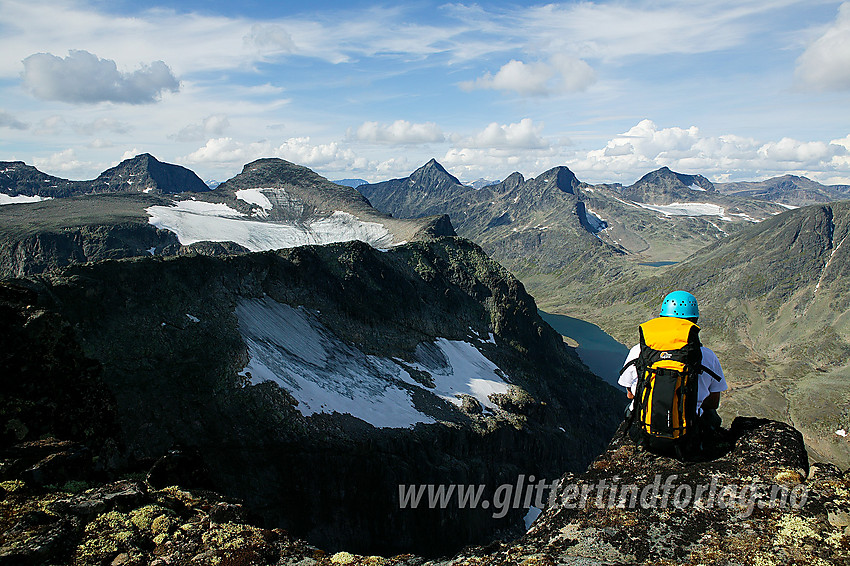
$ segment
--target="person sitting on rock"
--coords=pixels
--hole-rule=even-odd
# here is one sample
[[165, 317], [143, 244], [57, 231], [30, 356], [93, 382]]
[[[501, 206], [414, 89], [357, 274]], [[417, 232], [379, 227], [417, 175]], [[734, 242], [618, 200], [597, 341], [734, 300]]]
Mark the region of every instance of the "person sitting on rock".
[[728, 388], [719, 360], [712, 350], [701, 345], [698, 334], [699, 309], [696, 298], [689, 292], [675, 291], [664, 297], [659, 317], [640, 325], [640, 342], [630, 350], [617, 383], [626, 388], [627, 397], [632, 400], [627, 410], [627, 432], [632, 439], [650, 448], [661, 450], [673, 449], [677, 452], [684, 446], [699, 448], [702, 442], [713, 435], [722, 434], [721, 419], [717, 412], [721, 393]]

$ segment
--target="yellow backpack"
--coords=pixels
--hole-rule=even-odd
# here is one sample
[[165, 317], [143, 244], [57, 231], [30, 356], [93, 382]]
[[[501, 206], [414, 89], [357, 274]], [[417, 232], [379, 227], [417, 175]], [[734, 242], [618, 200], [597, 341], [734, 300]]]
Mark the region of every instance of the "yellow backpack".
[[640, 355], [626, 365], [621, 372], [634, 363], [638, 376], [634, 407], [627, 425], [636, 428], [640, 437], [647, 446], [660, 449], [678, 446], [698, 436], [697, 402], [699, 375], [703, 371], [720, 381], [719, 376], [702, 365], [702, 355], [699, 337], [700, 327], [686, 319], [674, 317], [658, 317], [642, 324], [640, 328]]

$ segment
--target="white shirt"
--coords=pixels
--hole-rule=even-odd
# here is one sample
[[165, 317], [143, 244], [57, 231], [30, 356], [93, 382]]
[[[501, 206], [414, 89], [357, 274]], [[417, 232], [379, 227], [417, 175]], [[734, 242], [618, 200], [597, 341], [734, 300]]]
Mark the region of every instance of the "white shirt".
[[[702, 345], [702, 365], [711, 370], [722, 378], [719, 382], [706, 372], [701, 372], [698, 377], [697, 414], [702, 415], [702, 404], [710, 393], [726, 391], [728, 387], [719, 360], [714, 352]], [[636, 367], [632, 365], [619, 376], [618, 384], [630, 390], [635, 395], [638, 378]], [[638, 344], [631, 349], [625, 361], [624, 365], [632, 360], [637, 359], [640, 353], [640, 345]]]

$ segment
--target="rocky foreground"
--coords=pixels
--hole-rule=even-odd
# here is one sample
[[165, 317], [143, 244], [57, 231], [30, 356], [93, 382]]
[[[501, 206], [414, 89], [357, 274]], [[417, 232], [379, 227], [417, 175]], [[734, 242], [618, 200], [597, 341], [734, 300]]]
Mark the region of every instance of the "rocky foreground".
[[[612, 564], [792, 564], [825, 565], [850, 563], [850, 476], [831, 465], [809, 466], [801, 436], [794, 428], [774, 421], [738, 418], [731, 427], [734, 445], [727, 454], [709, 462], [687, 463], [651, 455], [618, 437], [583, 475], [565, 474], [552, 504], [520, 539], [467, 549], [451, 559], [427, 560], [410, 554], [387, 557], [357, 555], [346, 552], [327, 553], [279, 530], [260, 527], [238, 502], [209, 491], [173, 486], [156, 488], [151, 484], [179, 478], [183, 467], [162, 461], [147, 475], [106, 482], [74, 479], [93, 476], [90, 453], [81, 444], [46, 440], [17, 445], [3, 454], [0, 511], [0, 564], [149, 565], [311, 565], [334, 564], [392, 565], [567, 564], [595, 565]], [[625, 485], [639, 488], [638, 498], [618, 504]], [[618, 486], [612, 499], [610, 485]]]

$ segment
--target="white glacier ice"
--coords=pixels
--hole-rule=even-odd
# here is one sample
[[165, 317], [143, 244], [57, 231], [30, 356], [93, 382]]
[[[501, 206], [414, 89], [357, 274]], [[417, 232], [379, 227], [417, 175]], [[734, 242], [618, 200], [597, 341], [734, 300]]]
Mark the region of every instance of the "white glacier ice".
[[223, 203], [210, 203], [192, 200], [182, 200], [171, 206], [150, 206], [146, 210], [150, 217], [148, 222], [158, 228], [174, 232], [181, 244], [186, 245], [202, 241], [232, 241], [252, 251], [262, 251], [314, 244], [323, 244], [355, 240], [361, 240], [375, 247], [389, 247], [393, 242], [393, 236], [384, 225], [374, 222], [365, 222], [346, 212], [336, 211], [327, 217], [300, 224], [288, 224], [280, 222], [267, 222], [245, 219], [245, 215]]

